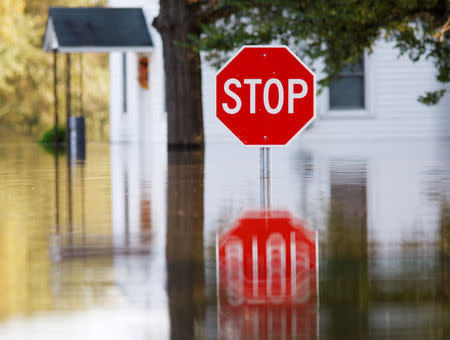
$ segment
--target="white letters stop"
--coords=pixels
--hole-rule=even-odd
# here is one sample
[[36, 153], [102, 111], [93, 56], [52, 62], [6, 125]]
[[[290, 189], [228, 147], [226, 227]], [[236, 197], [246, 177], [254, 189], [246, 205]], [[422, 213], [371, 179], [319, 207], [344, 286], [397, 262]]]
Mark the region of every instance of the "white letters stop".
[[[284, 103], [284, 90], [282, 82], [279, 79], [271, 78], [264, 84], [263, 93], [263, 101], [266, 111], [271, 114], [276, 114], [280, 112]], [[290, 114], [294, 113], [294, 99], [299, 99], [305, 97], [308, 91], [307, 83], [302, 79], [288, 79], [288, 113]], [[231, 108], [227, 103], [222, 103], [222, 106], [225, 112], [229, 114], [235, 114], [239, 112], [242, 106], [241, 98], [234, 92], [230, 89], [230, 85], [234, 85], [238, 88], [242, 87], [241, 82], [235, 78], [229, 78], [224, 85], [224, 92], [236, 102], [235, 106]], [[249, 105], [251, 114], [255, 113], [257, 86], [260, 90], [262, 82], [262, 79], [244, 79], [244, 84], [249, 86], [250, 101]], [[272, 107], [269, 102], [269, 92], [273, 86], [278, 92], [278, 102], [276, 106]], [[301, 92], [294, 92], [294, 85], [301, 85]]]

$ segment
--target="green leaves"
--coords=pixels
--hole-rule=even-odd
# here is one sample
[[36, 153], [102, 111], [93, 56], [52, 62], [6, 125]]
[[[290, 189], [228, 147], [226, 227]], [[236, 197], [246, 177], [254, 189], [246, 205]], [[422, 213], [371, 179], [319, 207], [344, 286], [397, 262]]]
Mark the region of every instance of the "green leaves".
[[[382, 38], [393, 41], [400, 54], [407, 55], [414, 63], [423, 57], [430, 58], [435, 63], [438, 81], [445, 83], [449, 81], [449, 71], [450, 59], [448, 36], [441, 43], [437, 34], [449, 13], [442, 8], [442, 1], [434, 0], [368, 0], [364, 1], [312, 0], [223, 0], [218, 2], [217, 6], [232, 5], [237, 9], [234, 14], [210, 24], [201, 26], [203, 32], [200, 38], [192, 39], [192, 43], [196, 49], [206, 51], [208, 55], [207, 60], [218, 67], [230, 57], [230, 52], [245, 44], [264, 44], [275, 42], [288, 45], [306, 60], [322, 61], [325, 78], [318, 82], [323, 86], [327, 86], [346, 64], [356, 62], [367, 51], [371, 51], [376, 40]], [[438, 91], [434, 96], [429, 91], [419, 100], [428, 104], [437, 103], [444, 94]]]
[[440, 90], [436, 91], [429, 91], [424, 94], [426, 95], [423, 95], [418, 98], [419, 102], [420, 102], [427, 105], [433, 105], [437, 104], [442, 97], [443, 97], [446, 92], [445, 88]]

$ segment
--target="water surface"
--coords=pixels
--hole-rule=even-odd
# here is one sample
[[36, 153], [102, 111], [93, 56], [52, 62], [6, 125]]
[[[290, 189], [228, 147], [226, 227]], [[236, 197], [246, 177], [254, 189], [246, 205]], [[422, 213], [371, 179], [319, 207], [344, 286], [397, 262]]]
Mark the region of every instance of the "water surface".
[[220, 303], [219, 274], [216, 258], [216, 239], [231, 229], [244, 211], [260, 209], [259, 149], [212, 143], [204, 152], [165, 152], [165, 145], [107, 144], [88, 144], [86, 160], [68, 163], [64, 155], [57, 157], [30, 142], [5, 140], [0, 146], [0, 339], [99, 339], [205, 339], [378, 338], [383, 337], [448, 339], [450, 335], [450, 166], [448, 141], [402, 141], [318, 142], [272, 150], [272, 209], [286, 211], [304, 222], [308, 229], [317, 233], [319, 249], [317, 291], [307, 307], [291, 303], [267, 303], [230, 310], [240, 314], [241, 322], [229, 322], [229, 307]]

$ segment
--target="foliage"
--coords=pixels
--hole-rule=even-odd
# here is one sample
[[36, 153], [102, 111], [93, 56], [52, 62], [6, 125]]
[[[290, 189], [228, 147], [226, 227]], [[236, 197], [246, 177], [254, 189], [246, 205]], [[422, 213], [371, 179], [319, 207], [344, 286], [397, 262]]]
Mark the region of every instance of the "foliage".
[[[215, 10], [210, 13], [219, 13], [221, 9], [224, 14], [219, 20], [204, 20], [200, 22], [203, 32], [202, 37], [190, 36], [194, 49], [207, 51], [207, 60], [218, 67], [230, 57], [230, 52], [245, 44], [268, 44], [274, 42], [287, 45], [308, 62], [319, 61], [326, 76], [318, 82], [323, 86], [327, 86], [337, 75], [344, 65], [358, 61], [366, 50], [371, 52], [376, 41], [381, 38], [393, 42], [400, 55], [406, 55], [414, 62], [422, 58], [429, 58], [434, 62], [437, 72], [437, 79], [444, 84], [450, 82], [450, 47], [448, 36], [442, 28], [448, 17], [450, 4], [445, 0], [347, 0], [217, 0], [208, 2]], [[426, 103], [437, 103], [447, 90], [443, 89], [423, 95], [420, 100]]]
[[[21, 133], [34, 134], [52, 125], [54, 113], [53, 94], [53, 55], [43, 52], [42, 44], [49, 7], [54, 6], [67, 6], [96, 5], [105, 4], [105, 0], [1, 0], [0, 6], [0, 124]], [[90, 55], [83, 56], [84, 83], [83, 106], [86, 117], [91, 123], [106, 122], [108, 115], [108, 55]], [[73, 55], [72, 60], [72, 80], [73, 114], [79, 111], [79, 95], [78, 56]], [[63, 56], [58, 57], [58, 89], [60, 122], [65, 114], [65, 107], [63, 90], [64, 74]]]
[[[54, 128], [50, 128], [46, 131], [45, 131], [41, 138], [40, 137], [39, 143], [44, 144], [54, 144], [55, 142], [55, 130]], [[64, 127], [58, 127], [56, 136], [57, 138], [57, 143], [60, 144], [65, 143], [66, 133], [66, 131]]]
[[66, 131], [64, 127], [57, 127], [57, 142], [58, 140], [57, 146], [54, 142], [55, 138], [54, 128], [53, 127], [46, 130], [40, 139], [39, 143], [43, 148], [46, 151], [51, 154], [55, 154], [56, 151], [59, 154], [64, 154], [66, 145], [65, 143], [66, 139]]
[[425, 94], [421, 96], [419, 96], [418, 100], [423, 103], [427, 105], [432, 105], [437, 104], [444, 95], [446, 91], [445, 89], [440, 89], [442, 90], [434, 91], [429, 91], [425, 92]]

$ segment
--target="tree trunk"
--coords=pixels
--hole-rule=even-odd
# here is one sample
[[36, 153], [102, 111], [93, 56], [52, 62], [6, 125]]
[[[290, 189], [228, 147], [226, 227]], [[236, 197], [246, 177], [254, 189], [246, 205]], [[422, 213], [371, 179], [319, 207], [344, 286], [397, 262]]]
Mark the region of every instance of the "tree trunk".
[[160, 13], [153, 23], [162, 36], [164, 60], [166, 99], [166, 106], [168, 117], [168, 149], [203, 149], [204, 143], [201, 88], [201, 67], [200, 54], [182, 45], [189, 42], [188, 34], [199, 35], [201, 30], [195, 20], [199, 5], [193, 4], [188, 4], [188, 1], [176, 0], [160, 0]]

